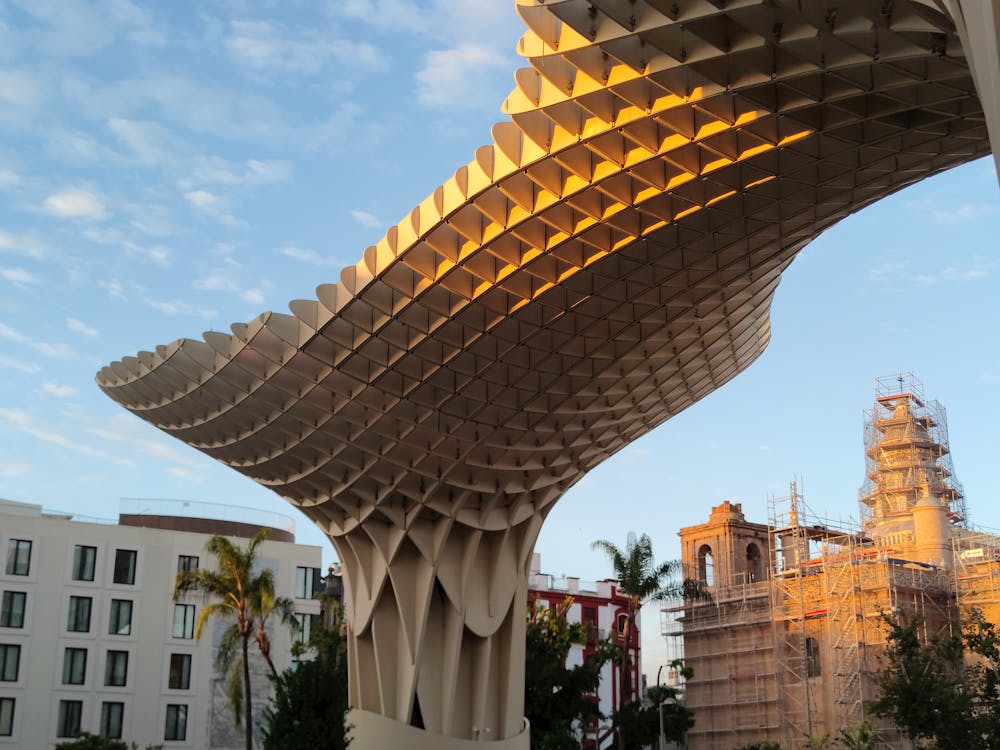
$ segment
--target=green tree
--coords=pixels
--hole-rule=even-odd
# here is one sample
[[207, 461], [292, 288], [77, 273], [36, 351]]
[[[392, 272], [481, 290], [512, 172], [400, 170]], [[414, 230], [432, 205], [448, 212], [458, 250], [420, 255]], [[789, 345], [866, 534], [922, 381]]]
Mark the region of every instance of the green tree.
[[578, 666], [566, 667], [566, 660], [572, 645], [586, 643], [587, 631], [582, 623], [568, 623], [566, 615], [573, 599], [568, 599], [552, 608], [533, 608], [529, 611], [526, 635], [526, 662], [529, 666], [525, 676], [525, 713], [530, 725], [530, 742], [532, 750], [574, 750], [579, 747], [575, 725], [586, 725], [601, 717], [595, 695], [599, 686], [601, 668], [617, 650], [605, 639]]
[[676, 576], [680, 571], [680, 561], [671, 561], [657, 564], [654, 559], [651, 540], [645, 533], [638, 539], [630, 532], [624, 551], [608, 540], [593, 541], [592, 547], [608, 554], [618, 583], [618, 590], [627, 597], [626, 618], [623, 624], [620, 660], [620, 721], [617, 721], [620, 748], [625, 749], [625, 731], [621, 729], [622, 721], [638, 715], [638, 709], [628, 707], [634, 702], [631, 675], [632, 668], [630, 655], [636, 636], [635, 619], [641, 607], [645, 603], [682, 595], [690, 597], [705, 597], [704, 589], [698, 582], [687, 579], [681, 580]]
[[[244, 714], [246, 749], [253, 750], [252, 703], [249, 660], [249, 642], [263, 628], [261, 624], [272, 611], [286, 612], [291, 604], [275, 596], [273, 571], [266, 568], [254, 573], [257, 549], [268, 534], [264, 528], [250, 539], [246, 548], [242, 548], [224, 536], [214, 535], [206, 545], [206, 550], [217, 558], [217, 570], [199, 569], [178, 572], [175, 582], [174, 597], [175, 601], [187, 592], [201, 591], [206, 600], [195, 623], [195, 638], [199, 640], [207, 622], [213, 617], [234, 621], [224, 632], [216, 657], [216, 668], [224, 674], [229, 674], [228, 687], [230, 701], [237, 726], [241, 724], [241, 709]], [[262, 652], [271, 667], [269, 644], [265, 634]]]
[[311, 750], [318, 748], [341, 750], [349, 745], [345, 716], [348, 706], [348, 682], [346, 644], [340, 608], [335, 605], [334, 618], [330, 628], [320, 621], [315, 624], [310, 632], [309, 649], [313, 655], [311, 659], [301, 661], [273, 678], [274, 694], [264, 714], [263, 743], [264, 750]]
[[838, 743], [848, 750], [873, 750], [879, 738], [878, 733], [867, 720], [862, 720], [853, 725], [847, 727], [841, 728], [839, 732]]

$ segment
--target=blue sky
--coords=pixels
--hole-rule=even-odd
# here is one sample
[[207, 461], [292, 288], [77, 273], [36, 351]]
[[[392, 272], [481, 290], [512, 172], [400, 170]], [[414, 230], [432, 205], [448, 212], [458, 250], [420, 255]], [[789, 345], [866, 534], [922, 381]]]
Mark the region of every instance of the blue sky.
[[[0, 2], [0, 496], [94, 516], [115, 517], [120, 497], [160, 497], [230, 503], [294, 513], [276, 496], [127, 414], [100, 393], [92, 378], [99, 367], [122, 356], [277, 309], [330, 281], [485, 143], [520, 62], [513, 50], [522, 29], [511, 0], [278, 2], [133, 3], [128, 0]], [[648, 532], [661, 558], [677, 557], [676, 529], [705, 519], [710, 506], [731, 498], [756, 520], [766, 520], [766, 496], [787, 494], [788, 481], [799, 475], [810, 507], [833, 517], [857, 515], [857, 489], [863, 480], [862, 410], [871, 404], [873, 377], [908, 369], [924, 381], [926, 394], [947, 406], [956, 474], [965, 485], [973, 523], [1000, 528], [994, 469], [1000, 422], [1000, 311], [1000, 194], [991, 161], [981, 160], [913, 187], [841, 223], [807, 248], [787, 272], [775, 298], [771, 348], [738, 379], [606, 462], [563, 498], [544, 527], [538, 546], [545, 571], [591, 579], [611, 575], [607, 563], [588, 543], [602, 537], [623, 544], [629, 530]], [[322, 536], [299, 516], [299, 540], [320, 544]], [[649, 658], [656, 652], [653, 616], [645, 621]]]

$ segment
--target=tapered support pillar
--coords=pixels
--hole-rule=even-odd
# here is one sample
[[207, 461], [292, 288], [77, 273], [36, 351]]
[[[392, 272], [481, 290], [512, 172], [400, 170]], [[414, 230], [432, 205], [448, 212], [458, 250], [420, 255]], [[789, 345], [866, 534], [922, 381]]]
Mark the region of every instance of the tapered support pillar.
[[493, 523], [490, 527], [431, 513], [421, 506], [395, 513], [383, 504], [380, 510], [333, 539], [344, 565], [351, 708], [355, 727], [352, 748], [383, 748], [386, 737], [412, 737], [396, 747], [419, 747], [425, 734], [428, 747], [465, 747], [467, 742], [493, 742], [497, 748], [528, 748], [523, 706], [527, 580], [530, 556], [544, 516], [536, 512], [506, 526]]

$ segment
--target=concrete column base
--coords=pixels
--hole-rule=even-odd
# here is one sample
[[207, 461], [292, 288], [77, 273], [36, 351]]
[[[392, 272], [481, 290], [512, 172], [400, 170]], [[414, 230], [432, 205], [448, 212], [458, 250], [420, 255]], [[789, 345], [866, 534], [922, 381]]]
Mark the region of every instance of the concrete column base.
[[417, 728], [369, 711], [350, 709], [345, 719], [350, 728], [351, 750], [386, 750], [390, 748], [405, 748], [409, 750], [530, 750], [530, 734], [527, 719], [520, 734], [504, 740], [490, 740], [488, 734], [478, 741], [447, 736]]

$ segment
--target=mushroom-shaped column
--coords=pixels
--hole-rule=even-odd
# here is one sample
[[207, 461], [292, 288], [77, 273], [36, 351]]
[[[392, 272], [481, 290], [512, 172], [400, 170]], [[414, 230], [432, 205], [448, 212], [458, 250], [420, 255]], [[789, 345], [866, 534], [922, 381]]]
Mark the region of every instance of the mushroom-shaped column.
[[663, 3], [650, 0], [516, 0], [528, 28], [519, 46], [530, 65], [520, 70], [491, 142], [342, 273], [338, 283], [318, 287], [316, 300], [291, 302], [292, 316], [269, 313], [198, 341], [184, 339], [107, 365], [97, 377], [105, 393], [150, 423], [251, 478], [297, 506], [333, 539], [346, 567], [355, 747], [458, 747], [477, 740], [522, 747], [524, 599], [531, 546], [551, 505], [590, 469], [740, 373], [762, 353], [770, 337], [769, 306], [783, 271], [806, 244], [843, 217], [920, 179], [990, 152], [984, 115], [955, 24], [942, 3], [799, 0]]

